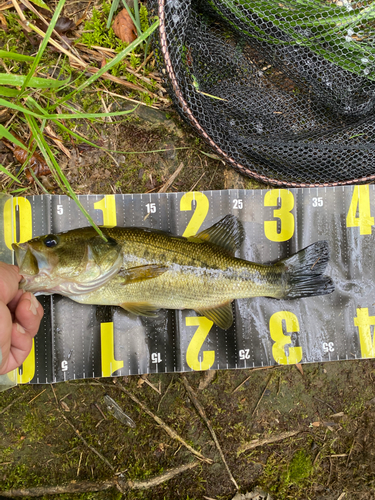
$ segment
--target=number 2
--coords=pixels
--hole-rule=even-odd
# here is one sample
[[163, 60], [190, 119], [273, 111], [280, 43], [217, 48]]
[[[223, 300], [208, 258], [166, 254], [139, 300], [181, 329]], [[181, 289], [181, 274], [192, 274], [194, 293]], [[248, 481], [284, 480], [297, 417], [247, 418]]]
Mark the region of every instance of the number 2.
[[207, 215], [209, 208], [209, 201], [206, 195], [200, 192], [188, 192], [183, 195], [180, 201], [180, 211], [188, 211], [192, 210], [192, 203], [195, 199], [196, 207], [190, 221], [183, 234], [184, 237], [188, 237], [193, 236], [197, 233]]

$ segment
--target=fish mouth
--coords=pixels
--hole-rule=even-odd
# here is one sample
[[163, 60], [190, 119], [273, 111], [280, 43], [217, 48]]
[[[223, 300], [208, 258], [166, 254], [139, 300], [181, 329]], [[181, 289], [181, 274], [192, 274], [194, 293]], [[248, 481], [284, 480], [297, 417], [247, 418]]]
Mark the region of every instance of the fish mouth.
[[39, 272], [39, 267], [37, 259], [32, 252], [27, 242], [19, 244], [13, 243], [12, 247], [15, 253], [17, 264], [19, 268], [19, 271], [23, 278], [20, 283], [21, 285], [26, 282], [25, 275], [32, 276], [36, 276]]

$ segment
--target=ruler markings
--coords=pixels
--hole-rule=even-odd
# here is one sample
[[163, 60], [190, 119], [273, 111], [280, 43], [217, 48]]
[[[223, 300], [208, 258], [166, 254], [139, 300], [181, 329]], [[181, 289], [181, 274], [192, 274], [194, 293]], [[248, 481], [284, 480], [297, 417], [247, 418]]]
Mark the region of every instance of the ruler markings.
[[[360, 305], [350, 287], [341, 294], [340, 281], [347, 282], [349, 265], [355, 273], [352, 278], [360, 282], [362, 276], [357, 273], [366, 268], [369, 277], [375, 278], [369, 236], [359, 234], [359, 227], [346, 228], [345, 222], [353, 191], [352, 187], [324, 188], [289, 190], [295, 197], [295, 235], [284, 243], [270, 242], [264, 237], [263, 220], [278, 220], [272, 214], [277, 207], [264, 208], [264, 197], [268, 190], [246, 191], [239, 190], [206, 192], [210, 208], [203, 225], [203, 229], [229, 212], [239, 215], [246, 227], [248, 248], [242, 251], [247, 257], [254, 254], [261, 263], [290, 254], [313, 241], [326, 237], [330, 240], [332, 252], [331, 267], [340, 278], [336, 293], [339, 297], [327, 296], [300, 303], [284, 302], [280, 305], [305, 316], [299, 320], [308, 334], [299, 335], [304, 354], [303, 362], [315, 361], [313, 351], [306, 347], [309, 334], [309, 324], [314, 316], [314, 307], [321, 307], [327, 315], [331, 306], [333, 318], [320, 320], [324, 323], [319, 335], [319, 325], [315, 325], [317, 348], [323, 353], [321, 343], [325, 337], [335, 345], [335, 352], [328, 351], [321, 359], [357, 359], [361, 356], [357, 329], [352, 321], [358, 307], [372, 307], [368, 299], [372, 291], [362, 293]], [[62, 318], [62, 312], [69, 310], [71, 316], [83, 307], [67, 303], [68, 299], [60, 298], [56, 301], [52, 295], [45, 303], [50, 315], [48, 319], [53, 333], [50, 343], [46, 343], [48, 324], [44, 323], [43, 329], [36, 341], [36, 367], [34, 380], [43, 383], [72, 377], [71, 369], [65, 373], [61, 371], [61, 356], [66, 357], [71, 344], [74, 350], [68, 365], [73, 368], [73, 378], [94, 374], [98, 354], [93, 347], [90, 352], [93, 374], [86, 366], [87, 349], [95, 344], [93, 329], [97, 323], [93, 307], [89, 315], [78, 313], [80, 329], [68, 328], [70, 318]], [[215, 328], [214, 335], [218, 368], [232, 368], [264, 365], [272, 360], [271, 349], [273, 342], [268, 335], [268, 323], [271, 311], [277, 310], [278, 302], [267, 299], [246, 299], [236, 309], [237, 315], [233, 330], [234, 337]], [[163, 338], [152, 337], [152, 321], [147, 321], [144, 332], [137, 340], [138, 348], [131, 353], [130, 332], [121, 330], [121, 339], [115, 334], [115, 342], [127, 345], [129, 374], [133, 373], [132, 364], [136, 359], [135, 374], [143, 371], [146, 367], [140, 367], [144, 343], [154, 346], [153, 352], [162, 351], [162, 366], [156, 363], [155, 372], [185, 370], [186, 347], [195, 328], [185, 327], [185, 314], [175, 313], [168, 316], [168, 327], [181, 334], [177, 338], [175, 333], [169, 343], [169, 330], [165, 329]], [[33, 235], [77, 226], [83, 219], [69, 198], [60, 195], [52, 196], [31, 196], [33, 216]], [[157, 212], [152, 214], [152, 220], [143, 222], [146, 227], [171, 228], [174, 221], [178, 228], [191, 218], [193, 210], [182, 215], [179, 209], [180, 193], [166, 194], [155, 193], [146, 195], [147, 203], [157, 203]], [[123, 211], [126, 225], [138, 225], [147, 208], [143, 206], [145, 195], [116, 195], [116, 208]], [[353, 264], [351, 243], [356, 244], [363, 266]], [[97, 195], [89, 195], [81, 198], [92, 212]], [[53, 373], [48, 374], [42, 362], [46, 354], [55, 358], [50, 365]], [[323, 206], [314, 211], [311, 206], [313, 194], [318, 199], [323, 198]], [[237, 361], [240, 348], [248, 350], [249, 357]], [[233, 199], [243, 200], [243, 209], [234, 210]], [[371, 189], [371, 211], [374, 212], [374, 185]], [[63, 205], [64, 216], [57, 216], [57, 205]], [[179, 348], [182, 355], [181, 364], [179, 368], [176, 358]], [[56, 321], [63, 323], [61, 333], [57, 331]], [[150, 373], [150, 358], [147, 363], [147, 373]], [[279, 188], [278, 193], [282, 203], [282, 192]], [[248, 303], [250, 309], [246, 310], [243, 305]], [[95, 209], [96, 219], [100, 214]], [[334, 215], [330, 215], [331, 206]]]

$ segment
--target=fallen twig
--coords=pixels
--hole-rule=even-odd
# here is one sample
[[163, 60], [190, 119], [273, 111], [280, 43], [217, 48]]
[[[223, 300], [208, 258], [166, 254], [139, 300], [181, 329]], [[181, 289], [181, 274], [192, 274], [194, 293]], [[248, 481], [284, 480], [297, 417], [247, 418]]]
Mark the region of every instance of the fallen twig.
[[197, 466], [200, 462], [197, 461], [190, 463], [168, 470], [164, 473], [159, 476], [157, 476], [145, 481], [128, 481], [125, 486], [125, 488], [136, 489], [146, 489], [151, 488], [169, 480], [179, 474], [180, 474]]
[[182, 162], [181, 163], [175, 171], [169, 178], [164, 185], [160, 188], [158, 192], [161, 193], [166, 192], [173, 183], [181, 171], [184, 165]]
[[297, 430], [295, 431], [287, 431], [280, 434], [275, 435], [268, 438], [260, 439], [256, 439], [249, 442], [243, 444], [238, 448], [237, 453], [240, 454], [246, 451], [262, 446], [283, 440], [298, 434], [302, 430]]
[[207, 463], [212, 463], [213, 461], [207, 458], [198, 451], [193, 448], [158, 416], [153, 414], [147, 407], [144, 403], [143, 403], [133, 394], [122, 386], [122, 384], [116, 381], [116, 384], [110, 386], [112, 387], [116, 387], [127, 395], [137, 404], [142, 408], [142, 410], [154, 419], [169, 435], [172, 438], [180, 442], [184, 446], [192, 453], [196, 456], [203, 461]]
[[265, 387], [264, 388], [264, 389], [252, 413], [252, 417], [253, 416], [257, 409], [266, 391], [271, 380], [272, 374], [269, 377]]
[[278, 367], [270, 366], [265, 366], [263, 367], [259, 367], [251, 369], [251, 371], [250, 375], [243, 380], [232, 392], [232, 394], [238, 391], [251, 377], [253, 372], [260, 370], [269, 369], [274, 369]]
[[213, 380], [216, 374], [216, 370], [207, 370], [204, 374], [204, 376], [202, 380], [200, 382], [198, 388], [199, 391], [202, 391], [208, 387], [208, 386]]
[[59, 411], [63, 418], [74, 431], [75, 433], [83, 443], [105, 463], [111, 470], [115, 470], [115, 467], [97, 450], [86, 441], [81, 435], [78, 429], [75, 428], [75, 427], [70, 421], [64, 414], [61, 408], [55, 391], [52, 384], [51, 383], [51, 387], [56, 401], [57, 407]]
[[148, 489], [163, 483], [184, 472], [197, 466], [200, 462], [196, 461], [168, 470], [160, 475], [145, 481], [125, 481], [118, 477], [115, 477], [102, 482], [80, 481], [82, 482], [73, 481], [65, 485], [59, 486], [43, 486], [21, 489], [14, 489], [0, 492], [3, 497], [38, 497], [46, 495], [77, 493], [104, 491], [112, 488], [116, 488], [122, 492], [130, 490]]
[[224, 455], [218, 440], [215, 432], [211, 425], [211, 424], [206, 415], [203, 408], [200, 403], [194, 391], [190, 385], [185, 375], [181, 376], [184, 386], [188, 393], [190, 398], [199, 414], [202, 418], [206, 424], [211, 434], [226, 469], [231, 480], [235, 486], [238, 491], [239, 487], [232, 474], [227, 463]]

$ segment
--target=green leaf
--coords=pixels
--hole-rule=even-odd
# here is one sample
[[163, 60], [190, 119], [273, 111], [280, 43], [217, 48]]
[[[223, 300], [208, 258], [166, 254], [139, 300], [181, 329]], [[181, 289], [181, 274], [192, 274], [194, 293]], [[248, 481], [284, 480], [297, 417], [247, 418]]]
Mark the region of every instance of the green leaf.
[[18, 61], [30, 61], [30, 62], [34, 60], [34, 57], [29, 56], [12, 52], [4, 51], [5, 50], [0, 50], [0, 58], [6, 59], [10, 59]]
[[57, 88], [62, 86], [68, 83], [70, 79], [64, 80], [59, 80], [43, 78], [33, 77], [27, 79], [27, 76], [2, 73], [0, 76], [0, 85], [6, 85], [23, 86], [27, 80], [26, 86], [39, 89], [46, 88]]
[[12, 174], [2, 165], [0, 163], [0, 171], [2, 172], [8, 176], [13, 180], [18, 183], [20, 183], [20, 180], [18, 179]]
[[25, 149], [25, 146], [17, 139], [1, 124], [0, 125], [0, 139], [4, 137], [9, 140], [9, 141], [14, 143], [23, 149]]
[[6, 97], [16, 97], [21, 93], [18, 90], [5, 87], [0, 87], [0, 95], [2, 95]]
[[51, 11], [51, 10], [46, 3], [42, 0], [30, 0], [31, 2], [40, 7], [48, 10]]
[[0, 98], [0, 106], [4, 106], [15, 110], [27, 115], [42, 119], [75, 119], [102, 118], [112, 116], [119, 116], [129, 114], [133, 112], [135, 108], [131, 110], [120, 111], [107, 113], [83, 113], [61, 114], [46, 114], [48, 113], [39, 114], [28, 109], [28, 108], [18, 105], [6, 100]]

